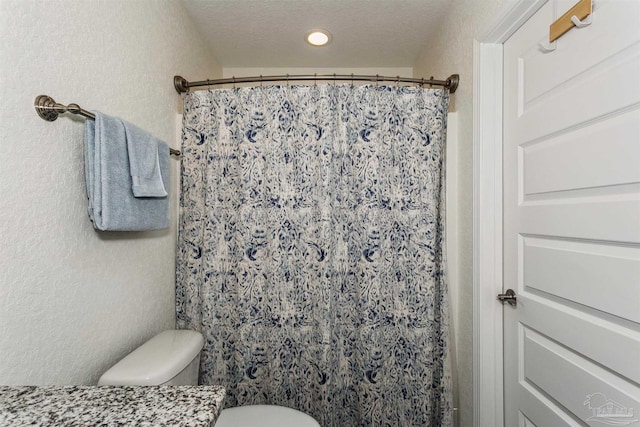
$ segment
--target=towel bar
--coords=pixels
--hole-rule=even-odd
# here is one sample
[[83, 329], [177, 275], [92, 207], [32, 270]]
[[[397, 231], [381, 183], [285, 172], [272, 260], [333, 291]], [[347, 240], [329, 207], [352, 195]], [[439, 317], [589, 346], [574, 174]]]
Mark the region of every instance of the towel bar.
[[[83, 109], [78, 104], [72, 103], [68, 105], [65, 105], [58, 103], [51, 97], [46, 95], [40, 95], [35, 98], [34, 106], [38, 115], [43, 119], [49, 121], [54, 121], [58, 118], [59, 114], [67, 112], [85, 117], [92, 120], [95, 120], [95, 115], [89, 111]], [[171, 148], [169, 150], [171, 155], [180, 156], [182, 151]]]

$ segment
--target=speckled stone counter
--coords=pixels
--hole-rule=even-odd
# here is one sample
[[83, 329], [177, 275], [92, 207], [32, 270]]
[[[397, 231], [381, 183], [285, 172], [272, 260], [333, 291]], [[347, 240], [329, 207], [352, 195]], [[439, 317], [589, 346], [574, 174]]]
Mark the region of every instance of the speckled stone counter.
[[22, 386], [18, 387], [0, 387], [0, 426], [181, 426], [188, 427], [213, 426], [221, 409], [225, 391], [221, 386], [149, 386], [142, 387], [90, 386], [49, 386], [45, 387]]

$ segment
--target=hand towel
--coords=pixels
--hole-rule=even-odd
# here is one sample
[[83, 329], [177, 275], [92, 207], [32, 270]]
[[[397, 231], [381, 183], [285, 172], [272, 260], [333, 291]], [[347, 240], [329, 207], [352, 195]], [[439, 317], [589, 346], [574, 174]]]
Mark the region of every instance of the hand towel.
[[132, 189], [135, 197], [164, 197], [168, 194], [162, 180], [160, 165], [160, 157], [163, 155], [168, 156], [169, 148], [167, 144], [147, 132], [128, 122], [122, 120], [125, 130], [129, 159], [130, 173], [132, 180]]
[[[165, 229], [170, 226], [168, 196], [135, 198], [133, 191], [133, 184], [129, 159], [128, 144], [136, 144], [134, 140], [128, 141], [124, 122], [120, 119], [95, 111], [96, 121], [87, 120], [85, 135], [85, 170], [88, 202], [88, 212], [95, 228], [104, 231], [135, 231]], [[168, 188], [169, 180], [169, 166], [168, 147], [164, 152], [158, 154], [158, 162], [163, 188]]]

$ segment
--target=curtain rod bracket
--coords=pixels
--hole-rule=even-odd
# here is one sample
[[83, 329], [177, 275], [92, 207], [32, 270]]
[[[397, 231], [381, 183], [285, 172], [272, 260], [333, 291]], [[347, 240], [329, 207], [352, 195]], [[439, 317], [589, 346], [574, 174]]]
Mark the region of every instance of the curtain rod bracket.
[[177, 92], [180, 93], [184, 93], [188, 91], [189, 89], [189, 83], [186, 79], [181, 76], [176, 75], [175, 77], [174, 75], [174, 86]]
[[445, 81], [447, 82], [446, 86], [449, 90], [450, 93], [455, 93], [458, 87], [460, 78], [458, 74], [453, 74]]

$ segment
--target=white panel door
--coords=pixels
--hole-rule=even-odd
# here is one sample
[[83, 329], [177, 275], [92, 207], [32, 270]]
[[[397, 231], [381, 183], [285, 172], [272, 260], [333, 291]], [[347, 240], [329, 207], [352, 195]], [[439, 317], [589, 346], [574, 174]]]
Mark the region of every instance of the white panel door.
[[596, 0], [592, 24], [584, 28], [574, 28], [557, 41], [556, 50], [545, 53], [538, 45], [548, 37], [549, 25], [571, 7], [575, 1], [550, 0], [504, 44], [504, 287], [516, 291], [517, 306], [504, 305], [505, 426], [640, 426], [640, 0]]

